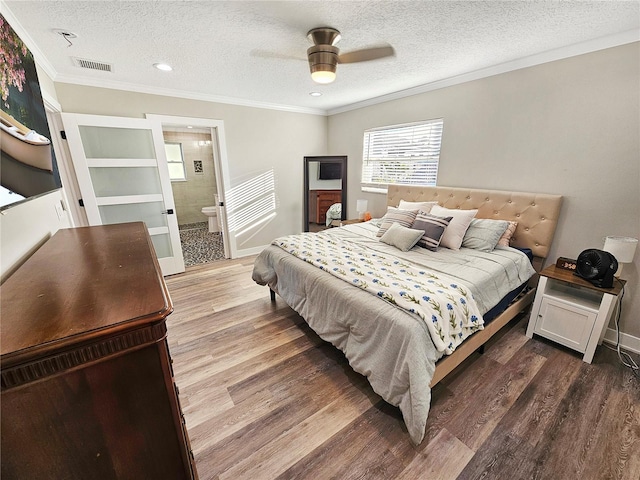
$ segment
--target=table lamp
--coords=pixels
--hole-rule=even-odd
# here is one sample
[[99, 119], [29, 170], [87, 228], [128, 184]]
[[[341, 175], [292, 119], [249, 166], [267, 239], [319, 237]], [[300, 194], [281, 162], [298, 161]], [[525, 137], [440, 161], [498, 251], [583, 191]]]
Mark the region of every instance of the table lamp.
[[630, 237], [616, 236], [606, 236], [603, 250], [612, 254], [616, 259], [618, 263], [618, 269], [614, 276], [620, 277], [624, 263], [631, 263], [633, 260], [636, 248], [638, 243], [638, 239]]
[[359, 215], [358, 219], [364, 219], [364, 215], [367, 210], [368, 202], [368, 201], [364, 199], [361, 199], [357, 200], [357, 206], [356, 208]]

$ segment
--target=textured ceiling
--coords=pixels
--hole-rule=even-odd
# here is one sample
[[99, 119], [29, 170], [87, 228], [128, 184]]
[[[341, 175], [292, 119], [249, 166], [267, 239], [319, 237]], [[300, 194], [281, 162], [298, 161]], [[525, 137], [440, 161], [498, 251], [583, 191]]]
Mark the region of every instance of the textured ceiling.
[[[584, 42], [627, 33], [637, 36], [640, 25], [640, 1], [393, 1], [378, 1], [86, 1], [6, 1], [0, 5], [5, 15], [36, 53], [44, 58], [56, 81], [105, 86], [199, 98], [225, 98], [232, 102], [265, 104], [331, 111], [348, 105]], [[331, 26], [342, 31], [341, 53], [386, 43], [392, 45], [397, 53], [394, 57], [363, 63], [338, 65], [337, 80], [332, 84], [320, 86], [311, 81], [306, 61], [307, 31], [318, 26]], [[112, 64], [113, 72], [90, 71], [75, 66], [72, 56]], [[78, 34], [70, 46], [54, 29], [63, 29]], [[159, 61], [173, 65], [173, 72], [164, 73], [151, 66]], [[310, 97], [312, 91], [322, 92], [322, 97]]]

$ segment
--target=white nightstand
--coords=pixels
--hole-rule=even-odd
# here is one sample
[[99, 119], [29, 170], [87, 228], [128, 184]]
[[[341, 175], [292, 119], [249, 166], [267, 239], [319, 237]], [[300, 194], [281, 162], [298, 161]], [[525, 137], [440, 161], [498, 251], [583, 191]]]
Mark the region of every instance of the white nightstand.
[[572, 271], [560, 269], [553, 265], [540, 272], [540, 278], [526, 334], [530, 338], [537, 334], [585, 354], [583, 360], [588, 363], [592, 361], [597, 345], [601, 344], [608, 324], [625, 281], [616, 279], [613, 288], [605, 289], [597, 287], [579, 277], [575, 276]]

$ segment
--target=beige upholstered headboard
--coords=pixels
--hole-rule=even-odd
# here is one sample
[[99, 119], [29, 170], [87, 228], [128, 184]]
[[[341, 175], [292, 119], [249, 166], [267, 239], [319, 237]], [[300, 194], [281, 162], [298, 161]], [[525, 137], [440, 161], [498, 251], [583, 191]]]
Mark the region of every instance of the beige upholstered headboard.
[[563, 197], [559, 195], [449, 187], [435, 186], [431, 187], [388, 185], [387, 206], [398, 206], [400, 200], [411, 201], [437, 201], [441, 206], [451, 209], [478, 209], [477, 218], [497, 219], [515, 221], [519, 223], [511, 242], [512, 246], [531, 249], [534, 256], [543, 259], [548, 255], [560, 212]]

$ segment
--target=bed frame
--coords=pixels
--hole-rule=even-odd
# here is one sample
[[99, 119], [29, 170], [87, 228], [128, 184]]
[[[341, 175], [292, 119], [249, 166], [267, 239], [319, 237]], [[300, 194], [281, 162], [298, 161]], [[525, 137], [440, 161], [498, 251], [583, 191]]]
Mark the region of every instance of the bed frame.
[[[441, 206], [451, 209], [479, 209], [476, 218], [507, 220], [519, 222], [511, 242], [511, 246], [531, 249], [534, 257], [533, 266], [539, 272], [542, 268], [551, 244], [557, 224], [563, 197], [558, 195], [434, 186], [428, 187], [389, 185], [387, 196], [387, 206], [397, 206], [400, 200], [411, 201], [437, 201]], [[535, 290], [532, 288], [512, 302], [507, 309], [490, 322], [484, 329], [475, 333], [461, 344], [453, 353], [437, 362], [431, 386], [435, 385], [473, 353], [480, 348], [496, 333], [520, 312], [533, 302]], [[538, 282], [536, 278], [531, 281], [533, 287]]]

